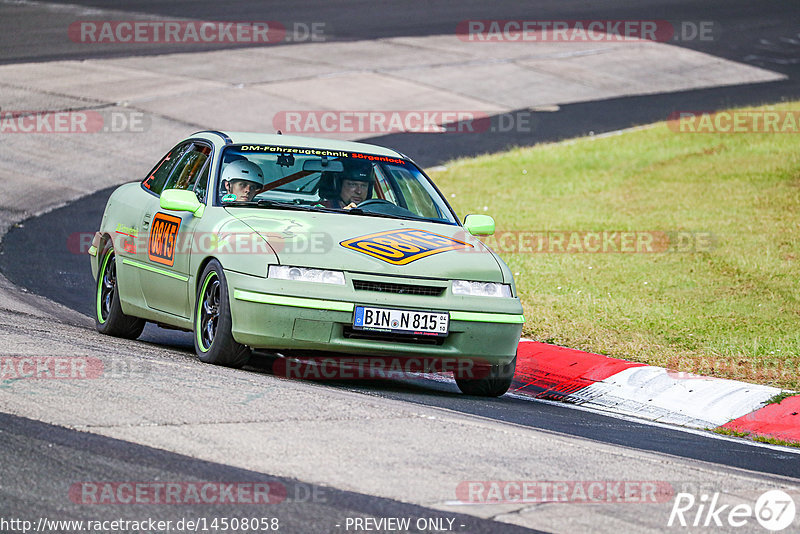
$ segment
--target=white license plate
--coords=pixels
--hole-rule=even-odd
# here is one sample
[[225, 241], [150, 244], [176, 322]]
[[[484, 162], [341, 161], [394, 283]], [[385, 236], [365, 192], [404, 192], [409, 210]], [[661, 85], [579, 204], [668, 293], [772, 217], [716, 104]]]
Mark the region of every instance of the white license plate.
[[380, 331], [398, 333], [416, 334], [444, 336], [448, 334], [449, 320], [449, 314], [440, 312], [427, 312], [411, 310], [403, 310], [356, 306], [353, 324], [354, 329]]

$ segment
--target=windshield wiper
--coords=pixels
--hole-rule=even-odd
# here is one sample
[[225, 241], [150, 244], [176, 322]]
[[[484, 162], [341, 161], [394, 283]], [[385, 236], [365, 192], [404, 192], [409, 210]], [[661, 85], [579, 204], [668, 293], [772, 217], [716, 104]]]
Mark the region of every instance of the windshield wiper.
[[248, 201], [240, 201], [226, 202], [222, 205], [225, 207], [260, 207], [282, 209], [292, 210], [309, 211], [312, 209], [307, 206], [270, 200], [264, 199], [258, 199], [260, 200]]
[[311, 206], [278, 201], [267, 199], [260, 199], [256, 201], [244, 202], [233, 202], [227, 204], [233, 204], [241, 206], [253, 205], [254, 203], [258, 207], [304, 211], [317, 211], [329, 213], [342, 213], [367, 216], [385, 218], [418, 221], [424, 221], [428, 219], [422, 217], [412, 216], [394, 215], [368, 211], [356, 207], [348, 210], [344, 209], [329, 208], [321, 205], [315, 205]]
[[420, 217], [412, 216], [394, 215], [368, 211], [356, 207], [348, 210], [341, 210], [344, 212], [352, 214], [376, 217], [397, 219], [418, 221], [427, 219]]
[[339, 212], [339, 210], [329, 208], [317, 205], [312, 206], [278, 201], [267, 199], [259, 199], [256, 204], [260, 207], [295, 210], [306, 211]]
[[271, 200], [269, 199], [258, 199], [256, 202], [259, 207], [264, 207], [284, 209], [292, 209], [299, 210], [308, 211], [308, 207], [303, 205]]

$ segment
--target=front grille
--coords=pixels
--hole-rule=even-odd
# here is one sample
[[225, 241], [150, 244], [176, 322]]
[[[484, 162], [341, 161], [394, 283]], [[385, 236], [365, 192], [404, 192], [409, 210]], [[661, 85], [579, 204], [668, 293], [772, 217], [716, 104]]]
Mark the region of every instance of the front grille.
[[343, 337], [350, 339], [361, 339], [381, 341], [431, 345], [443, 345], [447, 337], [441, 336], [434, 336], [397, 334], [389, 332], [381, 332], [361, 330], [357, 330], [348, 325], [343, 328]]
[[382, 292], [401, 294], [429, 296], [440, 296], [446, 288], [442, 287], [391, 283], [360, 280], [353, 280], [354, 290], [360, 290]]

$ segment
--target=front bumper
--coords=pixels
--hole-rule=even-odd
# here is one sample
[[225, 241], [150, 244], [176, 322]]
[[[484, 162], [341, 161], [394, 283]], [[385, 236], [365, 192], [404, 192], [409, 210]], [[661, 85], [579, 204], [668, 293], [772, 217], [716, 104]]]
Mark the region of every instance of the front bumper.
[[[518, 298], [508, 299], [452, 296], [447, 281], [430, 281], [446, 287], [441, 296], [406, 295], [354, 290], [349, 272], [344, 286], [267, 279], [226, 271], [231, 303], [234, 339], [240, 343], [261, 349], [322, 351], [365, 356], [420, 356], [459, 359], [469, 358], [492, 364], [506, 364], [514, 358], [522, 329], [522, 308]], [[400, 335], [364, 334], [351, 330], [355, 305], [368, 305], [427, 311], [446, 311], [451, 314], [448, 337], [436, 339], [432, 337], [416, 338]], [[358, 275], [359, 278], [398, 282], [397, 278]]]

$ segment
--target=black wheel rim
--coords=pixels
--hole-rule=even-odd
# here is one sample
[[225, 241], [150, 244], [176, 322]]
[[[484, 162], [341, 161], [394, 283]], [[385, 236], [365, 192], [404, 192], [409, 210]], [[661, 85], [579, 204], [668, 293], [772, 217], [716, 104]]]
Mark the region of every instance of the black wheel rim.
[[202, 297], [202, 303], [200, 313], [200, 322], [201, 338], [205, 348], [210, 348], [215, 337], [220, 313], [220, 283], [218, 278], [214, 277], [207, 285]]
[[115, 258], [112, 251], [107, 262], [102, 281], [100, 298], [101, 306], [101, 317], [103, 321], [107, 320], [110, 314], [114, 296], [116, 289], [116, 271]]

